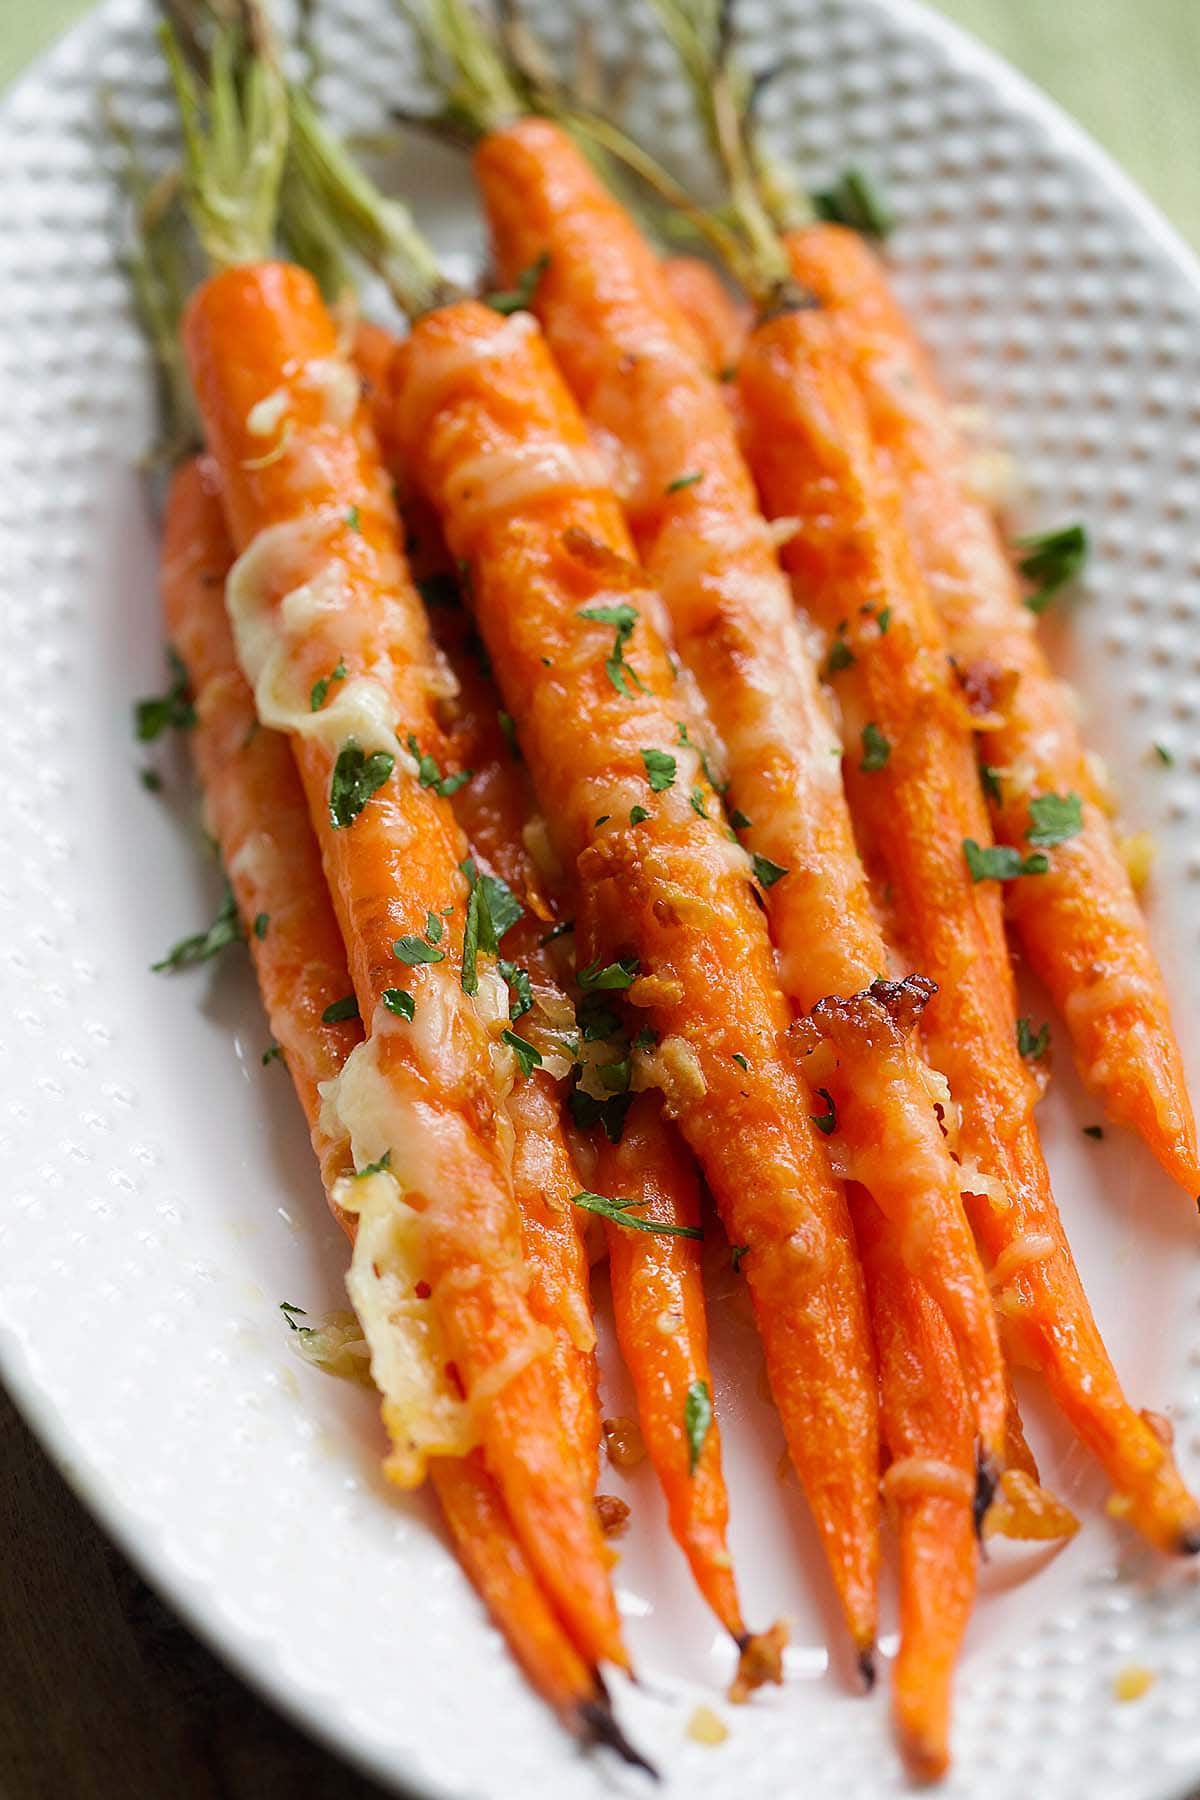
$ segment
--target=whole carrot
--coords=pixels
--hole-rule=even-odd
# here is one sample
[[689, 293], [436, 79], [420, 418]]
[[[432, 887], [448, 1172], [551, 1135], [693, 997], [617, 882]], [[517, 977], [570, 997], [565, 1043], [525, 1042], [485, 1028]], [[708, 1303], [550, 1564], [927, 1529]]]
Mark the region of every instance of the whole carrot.
[[841, 1193], [831, 1180], [809, 1123], [811, 1103], [785, 1044], [788, 1013], [774, 981], [768, 940], [752, 899], [747, 860], [715, 822], [716, 801], [694, 750], [678, 745], [677, 722], [683, 701], [655, 623], [657, 601], [633, 563], [623, 518], [589, 449], [586, 432], [531, 318], [506, 319], [466, 301], [419, 317], [394, 366], [392, 393], [400, 442], [442, 522], [452, 554], [469, 566], [471, 603], [564, 866], [575, 868], [582, 909], [577, 928], [581, 984], [623, 991], [678, 1057], [675, 1105], [736, 1242], [749, 1246], [744, 1264], [789, 1441], [818, 1519], [856, 1644], [865, 1657], [873, 1639], [877, 1550], [874, 1398], [860, 1282]]
[[792, 233], [787, 240], [794, 277], [821, 299], [866, 405], [874, 442], [900, 489], [914, 557], [939, 611], [963, 682], [989, 715], [980, 746], [996, 840], [1025, 854], [1039, 842], [1039, 812], [1048, 796], [1060, 796], [1060, 840], [1044, 880], [1011, 884], [1006, 907], [1031, 966], [1045, 984], [1070, 1030], [1081, 1078], [1100, 1096], [1112, 1118], [1138, 1131], [1166, 1170], [1193, 1196], [1200, 1188], [1196, 1128], [1163, 980], [1088, 757], [1069, 692], [1055, 679], [990, 510], [967, 484], [965, 451], [930, 363], [888, 283], [883, 263], [856, 233], [830, 224]]
[[892, 1228], [860, 1187], [850, 1189], [857, 1243], [863, 1264], [880, 1373], [882, 1430], [891, 1461], [882, 1486], [897, 1527], [899, 1546], [900, 1641], [893, 1672], [893, 1707], [900, 1744], [912, 1773], [919, 1780], [937, 1779], [948, 1767], [952, 1676], [974, 1597], [977, 1567], [974, 1434], [970, 1409], [952, 1339], [938, 1309], [920, 1283], [905, 1268]]
[[[241, 673], [222, 597], [233, 557], [213, 466], [197, 459], [181, 465], [172, 480], [166, 509], [161, 560], [161, 589], [167, 629], [188, 671], [197, 709], [192, 747], [206, 798], [207, 813], [230, 875], [269, 1019], [305, 1112], [332, 1209], [353, 1242], [358, 1217], [341, 1202], [355, 1187], [349, 1143], [322, 1114], [319, 1085], [334, 1079], [363, 1034], [358, 1019], [326, 1019], [350, 988], [344, 949], [326, 889], [302, 789], [285, 738], [258, 725], [252, 694]], [[619, 1733], [604, 1693], [551, 1610], [523, 1553], [479, 1450], [461, 1458], [433, 1458], [430, 1473], [461, 1559], [538, 1691], [579, 1735], [611, 1744], [632, 1760], [638, 1760]]]
[[[526, 1301], [518, 1215], [506, 1166], [510, 1130], [493, 1072], [489, 1031], [469, 988], [491, 999], [464, 951], [471, 910], [463, 843], [447, 803], [396, 755], [397, 743], [429, 735], [435, 674], [421, 611], [399, 551], [396, 518], [351, 367], [339, 353], [336, 329], [310, 276], [266, 258], [286, 123], [286, 97], [268, 58], [251, 56], [236, 79], [237, 40], [221, 32], [212, 63], [214, 151], [205, 138], [202, 98], [169, 39], [185, 130], [189, 206], [216, 271], [192, 296], [183, 324], [184, 347], [209, 447], [222, 473], [224, 506], [239, 559], [226, 590], [240, 661], [254, 688], [260, 720], [287, 730], [300, 772], [368, 1037], [329, 1093], [363, 1163], [388, 1158], [397, 1196], [396, 1230], [418, 1239], [448, 1356], [522, 1544], [587, 1659], [626, 1663], [599, 1528], [555, 1413], [545, 1342]], [[392, 1464], [419, 1474], [422, 1448], [405, 1438]]]
[[[739, 1667], [733, 1690], [739, 1699], [765, 1680], [781, 1680], [783, 1628], [755, 1635], [746, 1630], [727, 1541], [728, 1506], [707, 1349], [707, 1327], [701, 1270], [698, 1185], [691, 1157], [648, 1093], [633, 1101], [617, 1145], [601, 1130], [587, 1149], [587, 1181], [603, 1195], [630, 1206], [630, 1223], [606, 1222], [614, 1316], [623, 1357], [634, 1382], [643, 1439], [668, 1504], [669, 1522], [705, 1597], [739, 1647]], [[529, 978], [528, 1007], [513, 1024], [551, 1059], [568, 1031], [604, 1048], [605, 1061], [630, 1081], [628, 1033], [616, 1044], [609, 1035], [619, 1025], [609, 1009], [585, 1011], [578, 1021], [558, 986], [561, 940], [546, 932], [567, 877], [561, 868], [537, 868], [526, 841], [541, 836], [531, 784], [460, 606], [450, 603], [449, 563], [433, 518], [419, 516], [412, 522], [438, 586], [432, 625], [457, 681], [457, 694], [443, 708], [447, 769], [473, 773], [451, 799], [475, 855], [521, 897], [527, 911], [504, 942], [513, 967]], [[557, 1149], [561, 1128], [551, 1076], [543, 1067], [518, 1092], [544, 1110], [541, 1132], [526, 1134], [530, 1151], [513, 1168], [527, 1235], [535, 1217], [568, 1264], [557, 1285], [560, 1293], [573, 1292], [577, 1256], [585, 1294], [587, 1273], [574, 1223], [588, 1216], [570, 1205], [582, 1183], [565, 1188]], [[386, 395], [395, 339], [379, 328], [359, 328], [355, 356], [373, 394]], [[389, 410], [384, 406], [380, 434], [394, 479], [407, 479], [389, 438]], [[589, 1427], [595, 1418], [594, 1375]]]
[[[963, 1114], [959, 1140], [972, 1225], [990, 1261], [999, 1310], [1019, 1358], [1041, 1369], [1061, 1409], [1113, 1479], [1122, 1511], [1158, 1547], [1189, 1552], [1200, 1549], [1200, 1510], [1181, 1482], [1170, 1453], [1125, 1399], [1090, 1312], [1054, 1202], [1033, 1119], [1037, 1090], [1017, 1051], [1015, 994], [1004, 936], [999, 882], [989, 876], [987, 819], [975, 773], [969, 721], [952, 688], [940, 629], [909, 555], [894, 492], [879, 473], [862, 403], [843, 364], [832, 322], [811, 309], [796, 309], [759, 325], [739, 364], [750, 457], [769, 514], [802, 521], [784, 553], [801, 601], [833, 640], [845, 638], [852, 660], [833, 673], [845, 721], [847, 785], [856, 820], [886, 869], [904, 954], [939, 984], [923, 1018], [926, 1043]], [[1037, 886], [1037, 861], [1019, 880]]]
[[810, 644], [798, 624], [720, 388], [710, 377], [666, 286], [661, 263], [581, 153], [557, 125], [529, 118], [487, 132], [475, 157], [501, 276], [512, 281], [520, 268], [545, 263], [531, 298], [559, 364], [601, 443], [612, 444], [623, 501], [648, 573], [663, 595], [680, 658], [697, 682], [710, 722], [699, 744], [727, 776], [727, 800], [762, 883], [784, 989], [811, 1013], [816, 1029], [802, 1041], [830, 1040], [837, 1058], [813, 1078], [831, 1093], [828, 1131], [842, 1171], [863, 1182], [903, 1228], [902, 1242], [911, 1267], [925, 1272], [952, 1324], [969, 1376], [985, 1451], [998, 1463], [1003, 1454], [1005, 1405], [1002, 1361], [990, 1298], [918, 1053], [908, 1037], [916, 1011], [898, 1007], [877, 978], [887, 969], [887, 951], [873, 916], [840, 782], [836, 733], [820, 688]]

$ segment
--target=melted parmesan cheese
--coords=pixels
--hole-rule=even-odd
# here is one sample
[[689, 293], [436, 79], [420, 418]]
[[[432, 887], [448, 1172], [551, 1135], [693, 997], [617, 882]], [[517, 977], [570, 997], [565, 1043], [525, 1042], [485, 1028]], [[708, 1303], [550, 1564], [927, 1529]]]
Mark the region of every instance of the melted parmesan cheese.
[[285, 387], [279, 387], [254, 405], [246, 417], [246, 429], [251, 436], [269, 437], [276, 431], [288, 410], [289, 396]]
[[454, 473], [449, 492], [449, 504], [457, 507], [467, 532], [475, 531], [487, 518], [497, 514], [509, 516], [548, 497], [607, 489], [607, 475], [599, 456], [591, 448], [575, 448], [556, 442], [520, 444], [487, 452], [463, 462]]
[[1045, 1233], [1027, 1233], [1018, 1237], [1003, 1250], [988, 1275], [989, 1285], [997, 1292], [1008, 1284], [1015, 1276], [1032, 1263], [1043, 1261], [1054, 1253], [1056, 1246], [1054, 1238]]
[[358, 373], [350, 362], [340, 357], [310, 359], [303, 366], [298, 377], [298, 385], [316, 392], [322, 400], [325, 422], [343, 428], [351, 423], [358, 407], [361, 391]]
[[370, 1348], [372, 1377], [383, 1398], [383, 1417], [393, 1445], [384, 1470], [396, 1485], [411, 1489], [422, 1482], [431, 1456], [464, 1456], [478, 1441], [470, 1412], [448, 1378], [446, 1352], [434, 1306], [418, 1292], [426, 1292], [423, 1216], [406, 1203], [390, 1173], [382, 1172], [366, 1177], [344, 1179], [335, 1185], [334, 1201], [359, 1219], [347, 1289]]

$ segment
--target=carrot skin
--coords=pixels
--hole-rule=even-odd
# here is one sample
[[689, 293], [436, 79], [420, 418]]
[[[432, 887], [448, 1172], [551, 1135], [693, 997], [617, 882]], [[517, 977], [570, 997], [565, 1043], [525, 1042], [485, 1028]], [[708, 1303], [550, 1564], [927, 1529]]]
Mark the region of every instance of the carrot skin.
[[[1105, 1467], [1133, 1524], [1161, 1549], [1200, 1550], [1200, 1515], [1168, 1452], [1125, 1399], [1096, 1327], [1058, 1216], [1032, 1115], [1037, 1090], [1016, 1049], [1016, 997], [1005, 943], [999, 882], [971, 880], [962, 841], [989, 842], [988, 821], [975, 771], [969, 721], [950, 686], [944, 638], [908, 552], [896, 494], [876, 465], [863, 404], [845, 368], [831, 322], [817, 311], [780, 316], [757, 329], [739, 365], [751, 460], [768, 513], [802, 521], [784, 554], [799, 600], [831, 635], [846, 621], [855, 662], [834, 677], [846, 723], [846, 779], [853, 813], [871, 854], [881, 856], [894, 889], [895, 916], [909, 964], [934, 978], [940, 988], [922, 1018], [929, 1053], [964, 1112], [960, 1142], [964, 1160], [1005, 1183], [1007, 1207], [968, 1193], [968, 1214], [982, 1249], [993, 1263], [1022, 1241], [1037, 1240], [1041, 1252], [1004, 1282], [997, 1300], [1009, 1339], [1044, 1375], [1059, 1406]], [[858, 733], [871, 720], [890, 746], [884, 767], [863, 771]], [[888, 631], [871, 623], [888, 608]]]
[[[359, 1020], [326, 1023], [321, 1014], [350, 990], [344, 947], [329, 900], [303, 794], [286, 738], [257, 724], [252, 694], [241, 673], [222, 597], [234, 554], [221, 506], [219, 477], [211, 464], [198, 459], [179, 467], [168, 494], [161, 559], [161, 589], [168, 634], [184, 661], [196, 699], [197, 719], [191, 742], [212, 825], [235, 891], [266, 1010], [303, 1107], [332, 1211], [352, 1239], [358, 1221], [333, 1199], [334, 1183], [353, 1169], [346, 1139], [323, 1126], [318, 1086], [336, 1075], [363, 1034]], [[578, 1730], [581, 1708], [601, 1700], [599, 1685], [557, 1620], [528, 1565], [479, 1451], [463, 1460], [434, 1459], [430, 1474], [461, 1559], [537, 1690]], [[265, 910], [269, 924], [260, 937], [252, 923]]]
[[882, 262], [857, 234], [836, 226], [819, 226], [791, 235], [788, 248], [794, 272], [824, 302], [865, 403], [875, 445], [901, 492], [915, 560], [938, 607], [953, 653], [964, 672], [986, 664], [1017, 680], [1010, 697], [998, 704], [999, 725], [980, 736], [982, 758], [998, 770], [999, 792], [988, 795], [996, 839], [1025, 851], [1029, 797], [1035, 793], [1077, 793], [1083, 802], [1083, 830], [1056, 850], [1044, 881], [1011, 884], [1006, 907], [1029, 961], [1069, 1027], [1081, 1078], [1102, 1100], [1111, 1118], [1138, 1131], [1167, 1172], [1194, 1197], [1200, 1189], [1196, 1128], [1162, 974], [1082, 743], [1070, 696], [1053, 674], [993, 516], [965, 479], [965, 451], [928, 357], [893, 294]]
[[[727, 1544], [728, 1497], [721, 1469], [720, 1434], [715, 1412], [694, 1467], [684, 1418], [688, 1391], [703, 1382], [711, 1400], [714, 1382], [709, 1364], [699, 1241], [681, 1236], [653, 1236], [609, 1223], [606, 1230], [615, 1322], [622, 1355], [633, 1381], [642, 1436], [666, 1499], [671, 1532], [686, 1553], [696, 1582], [715, 1615], [737, 1641], [746, 1634]], [[663, 1127], [657, 1099], [646, 1093], [634, 1102], [617, 1145], [602, 1136], [597, 1146], [597, 1186], [613, 1198], [637, 1200], [636, 1218], [697, 1228], [702, 1218], [697, 1177]]]
[[728, 287], [711, 264], [700, 257], [672, 256], [662, 262], [663, 279], [679, 312], [686, 318], [700, 346], [704, 364], [711, 372], [728, 383], [733, 394], [737, 391], [732, 380], [745, 342], [753, 323], [752, 309]]
[[893, 1671], [893, 1711], [904, 1757], [917, 1780], [938, 1779], [948, 1767], [952, 1677], [973, 1602], [978, 1565], [973, 1503], [976, 1472], [974, 1435], [970, 1407], [952, 1337], [929, 1293], [905, 1268], [893, 1230], [861, 1188], [854, 1187], [851, 1198], [857, 1240], [863, 1263], [880, 1372], [882, 1432], [894, 1467], [911, 1458], [937, 1463], [961, 1477], [963, 1492], [900, 1491], [894, 1503], [899, 1543], [900, 1643]]
[[[654, 794], [640, 752], [674, 743], [681, 706], [656, 622], [656, 599], [633, 564], [623, 516], [590, 456], [584, 426], [528, 317], [505, 320], [470, 302], [422, 317], [394, 364], [392, 394], [399, 437], [427, 496], [439, 512], [452, 554], [469, 562], [473, 608], [564, 866], [574, 870], [583, 904], [577, 932], [580, 960], [637, 954], [640, 969], [628, 996], [664, 1037], [677, 1036], [695, 1059], [704, 1092], [681, 1107], [680, 1119], [737, 1242], [748, 1242], [747, 1276], [793, 1452], [804, 1473], [856, 1644], [865, 1651], [874, 1639], [877, 1556], [876, 1405], [861, 1286], [844, 1203], [805, 1122], [809, 1101], [783, 1042], [789, 1016], [773, 977], [769, 948], [744, 875], [712, 818], [700, 818], [681, 782]], [[639, 611], [629, 656], [641, 684], [622, 693], [606, 669], [614, 629], [577, 616], [591, 605], [611, 603], [615, 581]], [[631, 802], [655, 801], [652, 823], [628, 824]], [[735, 1050], [749, 1054], [750, 1076], [731, 1060]]]
[[[462, 941], [457, 921], [441, 963], [402, 969], [419, 1011], [440, 1004], [454, 1027], [441, 1032], [434, 1062], [423, 1054], [419, 1033], [391, 1028], [382, 995], [398, 982], [393, 941], [423, 934], [427, 917], [451, 904], [464, 917], [467, 884], [457, 868], [466, 850], [447, 803], [399, 767], [345, 828], [334, 824], [330, 799], [337, 749], [324, 736], [296, 726], [291, 737], [360, 1006], [388, 1092], [406, 1121], [393, 1157], [416, 1158], [408, 1193], [422, 1209], [431, 1292], [451, 1355], [483, 1436], [486, 1455], [527, 1553], [587, 1657], [627, 1666], [599, 1526], [555, 1413], [551, 1375], [525, 1295], [518, 1214], [505, 1164], [510, 1129], [492, 1076], [488, 1037], [458, 983]], [[348, 680], [377, 683], [400, 743], [432, 733], [431, 694], [438, 676], [420, 607], [399, 550], [394, 509], [352, 370], [339, 356], [335, 326], [309, 276], [292, 265], [268, 264], [226, 271], [203, 284], [192, 297], [182, 327], [185, 349], [208, 441], [224, 479], [224, 505], [236, 548], [261, 554], [254, 600], [255, 615], [280, 623], [286, 594], [333, 571], [337, 588], [298, 634], [285, 628], [287, 684], [300, 697], [341, 662]], [[283, 395], [282, 418], [265, 451], [259, 407]], [[285, 542], [264, 536], [273, 527], [299, 527]], [[239, 636], [239, 655], [246, 661], [250, 640]]]
[[[612, 464], [644, 566], [667, 605], [675, 648], [698, 686], [708, 715], [702, 736], [729, 777], [729, 800], [746, 818], [745, 841], [782, 871], [764, 892], [783, 986], [804, 1010], [864, 991], [887, 967], [887, 951], [874, 919], [839, 778], [837, 738], [807, 636], [801, 631], [724, 399], [668, 289], [663, 264], [569, 138], [548, 120], [528, 119], [486, 138], [475, 157], [502, 279], [549, 253], [532, 299], [552, 350], [599, 443], [616, 446]], [[997, 1462], [1003, 1454], [1005, 1401], [1001, 1350], [985, 1278], [917, 1053], [872, 1000], [864, 999], [832, 1019], [839, 1065], [828, 1081], [838, 1113], [837, 1146], [851, 1175], [867, 1184], [890, 1215], [905, 1219], [904, 1248], [912, 1268], [930, 1273], [967, 1363], [983, 1441]]]

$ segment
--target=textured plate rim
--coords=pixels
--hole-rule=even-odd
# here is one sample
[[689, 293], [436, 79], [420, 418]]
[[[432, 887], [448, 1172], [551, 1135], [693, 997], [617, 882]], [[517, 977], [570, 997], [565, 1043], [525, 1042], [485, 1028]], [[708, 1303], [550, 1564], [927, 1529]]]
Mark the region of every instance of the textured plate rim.
[[[449, 1787], [428, 1769], [419, 1741], [409, 1741], [402, 1752], [414, 1767], [410, 1774], [399, 1769], [393, 1753], [346, 1737], [344, 1714], [323, 1688], [310, 1688], [272, 1662], [263, 1637], [224, 1615], [220, 1590], [212, 1582], [191, 1576], [171, 1551], [161, 1521], [151, 1531], [118, 1481], [107, 1474], [74, 1432], [70, 1416], [38, 1378], [32, 1366], [33, 1339], [0, 1322], [0, 1375], [22, 1418], [78, 1500], [202, 1642], [254, 1690], [305, 1734], [402, 1800], [475, 1800], [466, 1789]], [[1118, 202], [1131, 227], [1148, 237], [1200, 300], [1200, 257], [1142, 188], [1077, 120], [999, 53], [920, 0], [882, 0], [898, 25], [949, 52], [960, 66], [983, 81], [1012, 115], [1038, 123], [1059, 155], [1082, 167]], [[99, 0], [86, 15], [60, 32], [0, 95], [0, 131], [30, 91], [46, 86], [61, 71], [85, 62], [93, 42], [100, 43], [114, 22], [140, 13], [139, 0]], [[1199, 1760], [1155, 1800], [1192, 1800], [1200, 1770]]]

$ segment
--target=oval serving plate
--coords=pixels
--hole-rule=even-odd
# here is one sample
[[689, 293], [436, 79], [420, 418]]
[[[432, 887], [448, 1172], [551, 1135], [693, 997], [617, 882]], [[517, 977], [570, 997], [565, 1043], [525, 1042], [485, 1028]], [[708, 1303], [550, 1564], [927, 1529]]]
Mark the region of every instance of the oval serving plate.
[[[394, 1788], [434, 1796], [576, 1800], [645, 1791], [640, 1777], [579, 1753], [523, 1684], [449, 1552], [431, 1505], [385, 1489], [372, 1398], [314, 1372], [290, 1353], [281, 1300], [317, 1311], [342, 1303], [343, 1246], [324, 1212], [299, 1116], [280, 1069], [260, 1066], [267, 1031], [240, 959], [170, 982], [147, 971], [165, 943], [209, 917], [217, 885], [198, 854], [197, 806], [178, 745], [161, 754], [165, 794], [141, 788], [128, 705], [161, 680], [153, 506], [137, 461], [152, 432], [152, 387], [120, 267], [119, 206], [96, 123], [102, 89], [148, 144], [165, 147], [171, 119], [142, 0], [113, 0], [63, 42], [0, 104], [0, 656], [7, 692], [0, 718], [0, 987], [6, 1024], [0, 1035], [0, 1358], [5, 1379], [80, 1495], [199, 1631], [298, 1720]], [[1023, 473], [1022, 528], [1087, 519], [1095, 549], [1081, 597], [1051, 623], [1055, 654], [1086, 700], [1091, 744], [1109, 760], [1126, 817], [1158, 840], [1149, 905], [1194, 1081], [1200, 1074], [1200, 562], [1190, 525], [1200, 497], [1200, 268], [1132, 187], [1083, 136], [1002, 65], [908, 0], [745, 0], [738, 13], [752, 62], [782, 64], [763, 101], [774, 144], [814, 184], [854, 160], [884, 177], [900, 220], [892, 248], [899, 281], [956, 397], [986, 409]], [[751, 1619], [792, 1618], [787, 1687], [735, 1712], [720, 1700], [730, 1655], [690, 1588], [647, 1473], [605, 1477], [634, 1507], [617, 1581], [643, 1688], [620, 1696], [623, 1721], [688, 1800], [761, 1800], [802, 1787], [809, 1800], [875, 1800], [905, 1791], [886, 1725], [886, 1680], [870, 1702], [851, 1695], [825, 1583], [795, 1483], [776, 1476], [782, 1433], [759, 1393], [757, 1352], [716, 1246], [710, 1284], [739, 1569]], [[1166, 1800], [1200, 1779], [1200, 1587], [1193, 1572], [1152, 1562], [1103, 1518], [1104, 1482], [1031, 1391], [1026, 1400], [1046, 1479], [1085, 1514], [1085, 1530], [1059, 1555], [993, 1554], [963, 1659], [949, 1800], [1054, 1793], [1062, 1800]], [[1060, 1031], [1055, 1082], [1041, 1115], [1057, 1193], [1100, 1321], [1131, 1395], [1171, 1416], [1185, 1473], [1200, 1479], [1200, 1235], [1192, 1211], [1125, 1134], [1081, 1135], [1097, 1114], [1074, 1084]], [[391, 103], [419, 98], [391, 0], [327, 0], [326, 97], [342, 126], [377, 126]], [[633, 11], [601, 22], [637, 69], [641, 123], [669, 154], [694, 153], [686, 97], [648, 21]], [[464, 166], [423, 148], [395, 168], [436, 242], [466, 268], [480, 247]], [[689, 1740], [684, 1727], [697, 1702], [717, 1705], [731, 1733], [716, 1749]], [[1113, 1678], [1134, 1662], [1155, 1675], [1144, 1699], [1119, 1705]], [[605, 1410], [630, 1402], [608, 1355]], [[552, 38], [570, 27], [549, 0], [536, 0]]]

